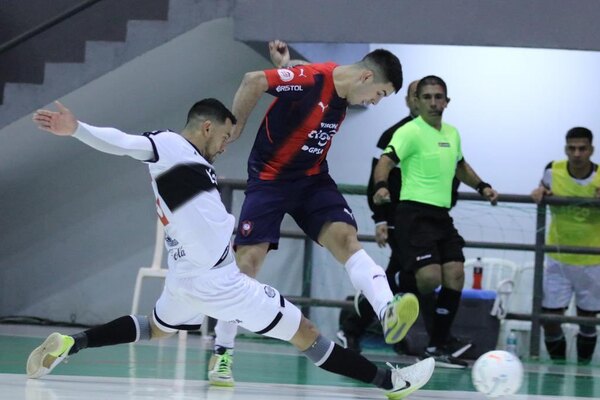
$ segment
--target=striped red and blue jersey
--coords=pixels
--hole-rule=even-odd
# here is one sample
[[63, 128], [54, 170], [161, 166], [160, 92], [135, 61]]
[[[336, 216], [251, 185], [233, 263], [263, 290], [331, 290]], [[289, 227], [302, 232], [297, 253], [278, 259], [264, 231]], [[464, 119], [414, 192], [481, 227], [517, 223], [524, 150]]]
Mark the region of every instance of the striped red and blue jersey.
[[323, 173], [328, 171], [326, 157], [333, 138], [345, 117], [348, 104], [346, 100], [338, 96], [334, 86], [333, 71], [337, 64], [333, 63], [302, 65], [284, 69], [274, 69], [265, 71], [268, 82], [268, 93], [277, 97], [270, 106], [259, 128], [248, 162], [248, 171], [250, 179], [271, 180], [291, 180]]

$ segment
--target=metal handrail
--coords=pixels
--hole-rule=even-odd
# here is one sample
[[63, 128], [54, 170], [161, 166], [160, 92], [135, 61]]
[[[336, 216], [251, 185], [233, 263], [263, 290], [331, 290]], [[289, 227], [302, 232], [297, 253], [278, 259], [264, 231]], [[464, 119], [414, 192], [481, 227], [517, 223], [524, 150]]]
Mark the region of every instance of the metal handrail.
[[[532, 321], [530, 344], [530, 357], [539, 357], [539, 347], [541, 339], [540, 330], [542, 321], [548, 321], [595, 324], [600, 326], [600, 318], [557, 315], [542, 312], [542, 287], [544, 254], [548, 252], [555, 252], [600, 255], [600, 248], [549, 245], [545, 245], [546, 217], [546, 205], [572, 205], [596, 207], [600, 207], [600, 199], [550, 196], [543, 198], [541, 203], [537, 205], [536, 232], [535, 244], [531, 244], [467, 241], [464, 247], [477, 248], [530, 251], [535, 253], [534, 281], [532, 307], [532, 314], [507, 313], [506, 319]], [[292, 296], [288, 299], [304, 306], [331, 307], [352, 308], [352, 302], [342, 300], [320, 299], [306, 297], [310, 292], [307, 288], [307, 282], [303, 281], [303, 291], [302, 296]], [[518, 195], [508, 194], [499, 196], [498, 202], [529, 204], [534, 203], [529, 195]], [[338, 185], [339, 190], [344, 194], [367, 195], [367, 187], [360, 185]], [[243, 190], [246, 186], [245, 181], [220, 179], [220, 185], [229, 188], [226, 190]], [[307, 240], [306, 235], [300, 230], [281, 230], [282, 237], [296, 238]], [[457, 194], [459, 200], [475, 201], [488, 201], [476, 193], [461, 193]], [[310, 270], [312, 266], [305, 256], [303, 278], [310, 277]], [[371, 235], [358, 234], [358, 241], [375, 242], [375, 237]]]
[[11, 49], [49, 29], [74, 15], [75, 15], [102, 0], [85, 0], [62, 13], [12, 39], [0, 45], [0, 54], [1, 54]]

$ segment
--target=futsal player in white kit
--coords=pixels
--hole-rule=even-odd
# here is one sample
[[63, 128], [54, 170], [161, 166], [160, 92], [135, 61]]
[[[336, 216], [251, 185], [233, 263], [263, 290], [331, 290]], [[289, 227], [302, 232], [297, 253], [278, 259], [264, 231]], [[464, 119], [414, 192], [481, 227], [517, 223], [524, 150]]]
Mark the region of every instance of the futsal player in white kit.
[[401, 399], [427, 383], [434, 369], [433, 359], [427, 359], [405, 368], [381, 369], [359, 354], [341, 347], [319, 334], [318, 329], [276, 290], [241, 273], [237, 267], [230, 243], [235, 218], [227, 212], [221, 200], [215, 172], [211, 164], [216, 156], [224, 151], [236, 118], [218, 99], [204, 99], [193, 105], [188, 114], [186, 126], [180, 134], [169, 131], [148, 132], [141, 136], [127, 134], [114, 128], [99, 128], [78, 121], [72, 113], [59, 102], [55, 102], [58, 112], [38, 110], [32, 118], [39, 128], [59, 136], [72, 136], [93, 148], [106, 153], [129, 156], [148, 164], [159, 216], [165, 230], [165, 244], [168, 251], [168, 270], [163, 291], [155, 306], [152, 316], [128, 315], [71, 336], [53, 333], [29, 355], [26, 370], [29, 378], [38, 378], [47, 374], [68, 356], [88, 347], [98, 347], [168, 337], [180, 330], [198, 330], [205, 316], [236, 322], [248, 330], [290, 342], [320, 368], [386, 389], [389, 399]]

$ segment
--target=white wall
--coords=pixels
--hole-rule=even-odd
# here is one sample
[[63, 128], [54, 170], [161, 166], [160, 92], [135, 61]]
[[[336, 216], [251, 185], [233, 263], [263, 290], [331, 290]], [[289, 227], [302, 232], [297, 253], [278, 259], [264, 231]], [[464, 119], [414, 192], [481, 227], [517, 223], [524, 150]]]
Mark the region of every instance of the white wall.
[[[373, 152], [364, 151], [376, 142], [381, 132], [407, 114], [404, 99], [408, 82], [430, 74], [438, 75], [446, 81], [451, 100], [443, 119], [458, 128], [461, 133], [465, 157], [481, 176], [502, 193], [527, 194], [537, 185], [546, 164], [552, 159], [563, 158], [564, 137], [567, 130], [574, 126], [586, 126], [596, 134], [596, 142], [600, 141], [600, 121], [597, 110], [598, 104], [597, 92], [600, 87], [600, 53], [579, 51], [452, 46], [387, 45], [374, 44], [371, 49], [382, 47], [393, 51], [402, 61], [406, 83], [400, 93], [365, 111], [350, 112], [330, 152], [329, 159], [332, 173], [338, 182], [362, 184], [367, 181], [369, 170], [367, 166]], [[600, 159], [600, 152], [593, 157], [597, 163]]]
[[[445, 121], [457, 127], [461, 135], [465, 157], [483, 179], [489, 181], [499, 192], [509, 194], [528, 194], [538, 183], [544, 168], [550, 160], [564, 158], [565, 133], [573, 126], [589, 127], [596, 135], [596, 143], [600, 142], [600, 121], [598, 117], [596, 93], [600, 86], [600, 52], [452, 46], [372, 44], [371, 49], [383, 47], [395, 53], [402, 61], [406, 83], [400, 93], [366, 109], [351, 109], [331, 148], [328, 158], [331, 174], [338, 183], [366, 184], [370, 170], [370, 161], [376, 150], [375, 145], [381, 133], [408, 113], [404, 100], [408, 83], [426, 75], [438, 75], [446, 81], [451, 102], [443, 117]], [[452, 212], [457, 228], [467, 241], [489, 241], [530, 244], [534, 243], [536, 208], [532, 205], [500, 204], [496, 207], [477, 202], [461, 202]], [[340, 298], [353, 292], [341, 270], [323, 269], [321, 280], [315, 281], [315, 297]], [[465, 257], [502, 257], [523, 264], [533, 261], [533, 253], [502, 250], [466, 249]], [[370, 233], [374, 230], [365, 200], [356, 199], [351, 205], [358, 218], [360, 233]], [[313, 317], [318, 324], [329, 327], [336, 314], [334, 310], [319, 309]], [[367, 244], [367, 250], [382, 266], [387, 263], [386, 252]], [[324, 250], [315, 251], [316, 263], [336, 264]], [[600, 152], [593, 157], [594, 162], [600, 162]], [[462, 185], [460, 191], [471, 191]]]

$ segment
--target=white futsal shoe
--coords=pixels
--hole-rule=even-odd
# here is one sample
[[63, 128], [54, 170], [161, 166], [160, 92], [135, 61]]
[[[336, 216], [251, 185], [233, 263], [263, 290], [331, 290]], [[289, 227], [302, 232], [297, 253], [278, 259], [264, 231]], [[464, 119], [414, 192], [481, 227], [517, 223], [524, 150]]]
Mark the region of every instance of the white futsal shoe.
[[392, 377], [393, 388], [386, 394], [389, 399], [393, 400], [402, 399], [424, 386], [430, 379], [433, 373], [435, 366], [435, 360], [432, 358], [428, 358], [411, 365], [403, 368], [399, 368], [389, 363], [386, 364], [392, 368]]
[[74, 344], [74, 338], [55, 332], [48, 336], [44, 342], [38, 347], [32, 351], [27, 361], [26, 370], [28, 378], [35, 379], [39, 378], [48, 374], [60, 363], [68, 356], [70, 350]]

